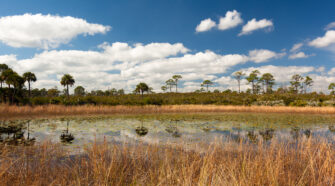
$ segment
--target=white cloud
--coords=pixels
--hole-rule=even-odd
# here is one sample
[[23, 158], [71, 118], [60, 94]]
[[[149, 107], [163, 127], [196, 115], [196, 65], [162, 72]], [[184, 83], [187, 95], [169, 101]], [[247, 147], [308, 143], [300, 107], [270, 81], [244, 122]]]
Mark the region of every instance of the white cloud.
[[303, 45], [303, 43], [298, 43], [294, 44], [290, 51], [290, 52], [294, 52], [299, 50]]
[[[33, 84], [33, 88], [50, 88], [56, 86], [62, 90], [59, 81], [64, 73], [69, 73], [74, 76], [76, 82], [75, 86], [82, 85], [88, 90], [99, 89], [107, 89], [113, 87], [118, 89], [122, 88], [129, 92], [133, 90], [136, 84], [140, 82], [145, 82], [157, 92], [161, 91], [160, 88], [173, 74], [181, 74], [183, 77], [179, 85], [179, 91], [193, 91], [200, 88], [200, 82], [207, 78], [217, 83], [215, 88], [237, 90], [235, 79], [223, 75], [234, 67], [244, 64], [251, 61], [257, 63], [280, 57], [282, 54], [263, 49], [259, 50], [250, 51], [251, 56], [240, 54], [218, 54], [210, 50], [194, 53], [187, 53], [191, 51], [179, 43], [174, 44], [164, 43], [137, 44], [131, 45], [124, 43], [117, 42], [112, 44], [105, 43], [100, 46], [100, 51], [62, 50], [57, 50], [45, 51], [30, 58], [19, 60], [13, 55], [0, 56], [0, 63], [4, 63], [8, 64], [16, 71], [21, 74], [25, 72], [30, 71], [36, 74], [38, 81]], [[288, 68], [281, 67], [261, 67], [265, 71], [282, 71], [295, 73], [306, 72], [310, 72], [313, 67], [304, 67]], [[243, 85], [242, 90], [248, 86]]]
[[225, 30], [236, 27], [237, 26], [243, 23], [243, 21], [241, 17], [240, 13], [235, 10], [231, 11], [227, 11], [225, 17], [221, 17], [218, 25], [218, 29], [221, 30]]
[[0, 56], [0, 64], [10, 64], [8, 65], [15, 63], [17, 60], [16, 55], [4, 55]]
[[256, 63], [260, 63], [269, 61], [270, 59], [283, 57], [283, 56], [287, 54], [283, 53], [277, 53], [269, 50], [263, 49], [257, 49], [249, 51], [249, 56], [250, 60], [255, 62]]
[[303, 52], [300, 52], [292, 54], [289, 56], [289, 59], [293, 59], [306, 58], [310, 57], [312, 55], [307, 55]]
[[93, 35], [97, 33], [105, 33], [110, 30], [110, 27], [98, 24], [92, 24], [83, 19], [76, 18], [68, 16], [63, 17], [59, 16], [50, 15], [34, 14], [23, 14], [25, 15], [20, 15], [1, 17], [0, 20], [0, 41], [9, 46], [18, 48], [21, 47], [27, 47], [48, 49], [49, 48], [55, 48], [62, 44], [66, 44], [74, 38], [79, 35]]
[[335, 30], [330, 30], [326, 32], [326, 33], [323, 37], [319, 37], [315, 39], [310, 42], [309, 41], [309, 45], [314, 47], [321, 48], [330, 46], [330, 45], [335, 43]]
[[212, 20], [209, 18], [208, 19], [202, 20], [198, 26], [197, 24], [196, 31], [197, 32], [203, 32], [208, 31], [215, 27], [216, 25], [216, 23]]
[[331, 68], [328, 72], [328, 75], [334, 75], [335, 73], [335, 68]]
[[253, 31], [261, 29], [267, 29], [269, 32], [273, 27], [273, 22], [271, 20], [263, 19], [262, 19], [258, 21], [254, 18], [252, 20], [248, 21], [248, 23], [247, 24], [243, 26], [241, 33], [240, 32], [239, 36], [244, 35], [251, 34]]
[[333, 23], [329, 23], [325, 28], [325, 30], [329, 30], [330, 29], [335, 28], [335, 22], [331, 22]]

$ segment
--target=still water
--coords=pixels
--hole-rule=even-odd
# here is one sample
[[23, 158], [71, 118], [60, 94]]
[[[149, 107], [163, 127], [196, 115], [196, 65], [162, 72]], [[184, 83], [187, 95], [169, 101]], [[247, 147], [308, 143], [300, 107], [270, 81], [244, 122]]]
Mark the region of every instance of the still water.
[[0, 143], [11, 145], [32, 145], [36, 143], [46, 141], [59, 142], [66, 146], [73, 148], [80, 148], [84, 145], [89, 143], [105, 141], [112, 143], [116, 143], [141, 142], [151, 144], [167, 143], [176, 144], [182, 142], [186, 144], [203, 143], [210, 143], [218, 139], [225, 141], [229, 139], [238, 142], [248, 142], [255, 143], [260, 140], [270, 143], [273, 139], [280, 140], [296, 140], [309, 138], [322, 139], [335, 143], [335, 117], [330, 115], [311, 115], [267, 114], [240, 114], [226, 113], [224, 114], [187, 114], [181, 115], [175, 114], [155, 115], [133, 116], [126, 116], [62, 118], [1, 121], [0, 126]]

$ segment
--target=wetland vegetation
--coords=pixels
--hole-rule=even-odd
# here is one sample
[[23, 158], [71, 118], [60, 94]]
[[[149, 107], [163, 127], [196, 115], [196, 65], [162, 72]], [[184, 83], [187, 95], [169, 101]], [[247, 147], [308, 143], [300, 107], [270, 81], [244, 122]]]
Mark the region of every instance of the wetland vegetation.
[[0, 185], [149, 185], [280, 185], [335, 185], [335, 158], [335, 116], [320, 114], [307, 115], [303, 114], [271, 113], [238, 113], [209, 113], [181, 114], [183, 113], [95, 116], [5, 120], [1, 121], [0, 164]]

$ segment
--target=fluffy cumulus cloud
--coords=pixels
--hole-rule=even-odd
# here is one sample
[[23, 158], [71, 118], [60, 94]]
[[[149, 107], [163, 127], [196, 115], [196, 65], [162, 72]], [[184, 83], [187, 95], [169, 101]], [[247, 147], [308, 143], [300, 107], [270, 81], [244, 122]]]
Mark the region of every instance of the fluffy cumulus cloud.
[[335, 22], [331, 22], [333, 23], [329, 23], [325, 28], [325, 30], [327, 30], [335, 28]]
[[257, 49], [249, 51], [249, 57], [250, 61], [254, 61], [256, 63], [261, 63], [269, 61], [270, 59], [283, 57], [283, 56], [287, 54], [283, 53], [277, 53], [269, 50], [263, 49]]
[[310, 55], [308, 55], [303, 52], [297, 52], [299, 53], [294, 53], [289, 56], [289, 59], [293, 59], [306, 58], [310, 57]]
[[319, 37], [315, 39], [310, 42], [309, 41], [309, 45], [314, 47], [319, 48], [327, 47], [335, 43], [335, 30], [330, 30], [326, 32], [324, 36], [320, 37]]
[[60, 87], [59, 81], [64, 73], [68, 73], [72, 74], [76, 80], [76, 85], [83, 85], [87, 90], [98, 89], [106, 89], [111, 87], [120, 88], [130, 91], [140, 82], [145, 82], [154, 88], [155, 91], [159, 91], [164, 82], [174, 74], [181, 74], [183, 77], [180, 90], [185, 91], [193, 91], [200, 83], [203, 79], [209, 79], [215, 82], [223, 82], [218, 79], [234, 67], [249, 62], [264, 62], [276, 57], [280, 54], [266, 50], [249, 51], [251, 55], [237, 54], [218, 54], [209, 50], [193, 53], [181, 43], [169, 44], [171, 43], [162, 43], [138, 44], [130, 45], [127, 43], [116, 42], [111, 44], [105, 43], [99, 46], [99, 50], [95, 51], [67, 50], [56, 50], [46, 51], [36, 54], [32, 58], [22, 59], [17, 59], [15, 55], [10, 55], [0, 56], [0, 63], [6, 63], [16, 71], [21, 74], [28, 71], [34, 72], [37, 76], [39, 80], [32, 86], [40, 88], [44, 87], [48, 88], [56, 86]]
[[228, 11], [225, 16], [226, 17], [221, 17], [218, 25], [218, 29], [221, 30], [225, 30], [236, 27], [237, 26], [243, 23], [243, 21], [241, 17], [241, 14], [235, 10], [231, 11]]
[[202, 20], [198, 26], [197, 24], [196, 31], [197, 32], [203, 32], [208, 31], [215, 27], [216, 27], [216, 23], [212, 20], [209, 17], [208, 19]]
[[239, 36], [244, 35], [251, 34], [253, 31], [261, 29], [267, 29], [265, 30], [270, 31], [273, 27], [273, 22], [271, 20], [263, 19], [262, 19], [258, 21], [254, 18], [252, 20], [248, 21], [246, 25], [244, 25], [240, 34], [239, 35]]
[[85, 19], [76, 18], [68, 16], [62, 17], [61, 16], [36, 14], [23, 14], [25, 15], [20, 15], [1, 17], [0, 20], [0, 41], [9, 46], [14, 47], [28, 47], [48, 49], [49, 48], [55, 48], [62, 44], [66, 44], [74, 38], [79, 35], [93, 35], [99, 33], [105, 33], [110, 30], [111, 27], [97, 24], [88, 23]]

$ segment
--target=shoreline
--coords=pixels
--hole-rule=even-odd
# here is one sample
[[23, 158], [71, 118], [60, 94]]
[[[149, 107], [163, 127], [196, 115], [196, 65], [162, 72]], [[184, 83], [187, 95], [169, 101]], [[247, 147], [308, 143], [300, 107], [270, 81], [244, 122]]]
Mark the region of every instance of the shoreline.
[[49, 105], [39, 106], [18, 106], [0, 105], [0, 119], [13, 119], [17, 118], [24, 119], [47, 117], [72, 116], [88, 116], [111, 115], [129, 115], [164, 114], [177, 113], [175, 114], [208, 113], [248, 113], [270, 113], [297, 114], [335, 114], [335, 107], [299, 107], [277, 106], [233, 106], [211, 105], [169, 105], [157, 106], [153, 105], [137, 106], [95, 106], [91, 105], [77, 106]]

